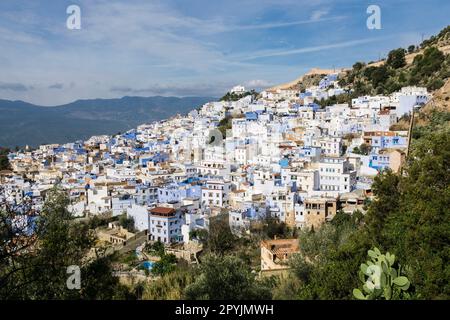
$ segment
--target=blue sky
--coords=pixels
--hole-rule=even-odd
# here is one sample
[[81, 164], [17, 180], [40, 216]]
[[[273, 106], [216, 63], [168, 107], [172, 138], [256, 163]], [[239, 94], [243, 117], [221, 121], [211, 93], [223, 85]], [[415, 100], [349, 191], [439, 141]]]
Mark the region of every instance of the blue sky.
[[[411, 1], [317, 0], [229, 0], [225, 1], [205, 0], [166, 0], [162, 1], [144, 0], [1, 0], [0, 5], [0, 99], [18, 99], [44, 105], [57, 105], [79, 99], [120, 97], [126, 95], [174, 95], [178, 96], [199, 95], [219, 96], [233, 85], [242, 84], [257, 89], [292, 80], [313, 67], [329, 68], [350, 66], [356, 61], [370, 61], [386, 55], [390, 49], [420, 43], [423, 34], [426, 39], [449, 24], [450, 0]], [[366, 28], [367, 8], [371, 3], [381, 7], [381, 30], [370, 30]], [[81, 7], [81, 30], [68, 30], [66, 9], [71, 3]]]

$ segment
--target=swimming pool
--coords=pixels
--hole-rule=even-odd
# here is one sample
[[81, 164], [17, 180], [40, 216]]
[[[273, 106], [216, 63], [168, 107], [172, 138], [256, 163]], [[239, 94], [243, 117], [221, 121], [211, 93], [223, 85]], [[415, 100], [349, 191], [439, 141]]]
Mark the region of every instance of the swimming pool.
[[152, 261], [144, 261], [142, 264], [142, 266], [146, 269], [150, 271], [152, 268], [154, 264]]

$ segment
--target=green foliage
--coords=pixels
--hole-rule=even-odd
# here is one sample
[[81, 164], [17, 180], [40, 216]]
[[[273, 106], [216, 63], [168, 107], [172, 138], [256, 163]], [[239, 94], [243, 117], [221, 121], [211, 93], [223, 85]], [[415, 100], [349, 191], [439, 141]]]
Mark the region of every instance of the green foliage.
[[370, 206], [365, 218], [367, 233], [372, 245], [387, 249], [395, 254], [401, 264], [410, 267], [405, 271], [415, 289], [415, 298], [420, 297], [426, 299], [447, 299], [450, 295], [449, 277], [450, 273], [448, 263], [449, 256], [448, 245], [450, 241], [450, 220], [448, 208], [450, 204], [450, 186], [449, 162], [450, 156], [449, 113], [434, 113], [428, 126], [421, 128], [421, 133], [412, 141], [411, 152], [405, 171], [406, 175], [402, 177], [388, 171], [377, 177], [373, 186], [373, 190], [377, 197]]
[[209, 251], [220, 255], [224, 254], [234, 248], [236, 241], [236, 237], [232, 233], [230, 229], [228, 218], [228, 214], [222, 214], [215, 217], [210, 218], [209, 230], [207, 240], [206, 247]]
[[274, 239], [275, 237], [280, 238], [287, 238], [292, 237], [292, 233], [288, 226], [284, 222], [280, 222], [277, 218], [273, 218], [269, 217], [265, 219], [262, 232], [263, 232], [264, 237], [271, 239]]
[[163, 243], [159, 241], [157, 241], [152, 244], [148, 243], [145, 248], [148, 253], [161, 257], [164, 255], [165, 255], [165, 247]]
[[439, 34], [435, 36], [431, 36], [430, 39], [427, 39], [422, 42], [420, 46], [423, 48], [438, 44], [440, 42], [444, 42], [450, 40], [450, 25], [448, 26], [439, 32]]
[[302, 285], [301, 281], [297, 277], [290, 272], [286, 277], [281, 277], [276, 280], [275, 286], [272, 292], [272, 298], [275, 300], [293, 300], [300, 299], [298, 295], [301, 289]]
[[[348, 272], [351, 270], [356, 270], [360, 263], [357, 259], [363, 259], [368, 246], [367, 242], [362, 237], [358, 237], [357, 231], [361, 226], [361, 220], [362, 216], [358, 214], [351, 216], [345, 213], [339, 212], [331, 223], [326, 224], [316, 231], [301, 230], [299, 237], [300, 253], [293, 256], [290, 260], [291, 269], [299, 284], [288, 285], [288, 289], [278, 288], [279, 291], [291, 290], [297, 287], [296, 298], [305, 299], [350, 299], [350, 292], [357, 285], [358, 279], [356, 275]], [[347, 293], [344, 288], [348, 289]]]
[[352, 152], [358, 154], [364, 155], [368, 155], [370, 153], [371, 149], [372, 148], [368, 145], [364, 143], [363, 143], [358, 147], [354, 147], [354, 148]]
[[138, 261], [136, 254], [134, 251], [130, 251], [132, 252], [129, 252], [121, 254], [118, 254], [114, 257], [116, 258], [115, 260], [130, 266], [134, 265], [139, 262]]
[[11, 169], [8, 157], [10, 150], [7, 148], [0, 147], [0, 171], [3, 170], [7, 170]]
[[228, 92], [219, 100], [221, 101], [237, 101], [247, 96], [251, 95], [255, 97], [256, 97], [258, 93], [254, 90], [250, 90], [252, 91], [248, 91], [241, 94], [239, 94]]
[[222, 133], [223, 137], [226, 137], [226, 131], [232, 129], [232, 118], [230, 117], [224, 117], [226, 118], [221, 119], [219, 123], [218, 130]]
[[384, 228], [386, 222], [386, 218], [393, 213], [397, 209], [399, 205], [400, 191], [399, 187], [401, 178], [390, 170], [386, 170], [375, 177], [372, 189], [376, 197], [371, 203], [365, 217], [365, 228], [372, 245], [376, 246], [380, 246], [379, 244], [383, 242], [380, 231]]
[[95, 229], [102, 226], [107, 226], [110, 222], [114, 221], [115, 217], [108, 216], [94, 215], [88, 220], [89, 229]]
[[405, 66], [406, 64], [405, 56], [406, 52], [404, 48], [399, 48], [389, 52], [386, 62], [387, 65], [395, 69], [397, 69]]
[[136, 299], [137, 295], [128, 289], [129, 288], [119, 283], [117, 278], [112, 276], [113, 271], [111, 266], [112, 260], [107, 257], [102, 257], [95, 260], [91, 263], [85, 266], [81, 271], [82, 280], [81, 297], [82, 299], [91, 300], [109, 300], [113, 299], [122, 300], [126, 299], [128, 300], [132, 300]]
[[385, 66], [387, 65], [381, 65], [383, 66], [375, 67], [369, 67], [367, 70], [369, 75], [367, 76], [370, 80], [372, 84], [372, 87], [377, 89], [377, 94], [378, 93], [383, 93], [383, 91], [378, 90], [378, 88], [383, 88], [383, 86], [387, 81], [389, 79], [390, 75], [389, 69]]
[[265, 282], [256, 279], [256, 274], [251, 272], [249, 266], [237, 257], [227, 255], [221, 256], [214, 254], [210, 254], [204, 257], [200, 266], [200, 275], [196, 278], [195, 282], [191, 284], [186, 288], [185, 293], [187, 299], [201, 300], [206, 299], [224, 300], [228, 299], [237, 300], [270, 299], [271, 297], [270, 286]]
[[[69, 201], [64, 191], [55, 188], [48, 195], [41, 214], [36, 223], [34, 235], [28, 235], [20, 230], [13, 230], [10, 219], [15, 216], [15, 212], [2, 211], [0, 215], [1, 238], [0, 243], [0, 299], [99, 299], [130, 298], [127, 291], [111, 273], [110, 259], [104, 258], [88, 258], [88, 253], [96, 240], [87, 223], [74, 222], [70, 213], [66, 208]], [[66, 268], [73, 265], [79, 266], [81, 270], [81, 290], [68, 290], [66, 284], [68, 276]], [[13, 248], [8, 245], [13, 242], [20, 244]]]
[[[391, 283], [393, 287], [377, 293], [393, 299], [447, 299], [450, 295], [449, 267], [450, 219], [449, 213], [450, 201], [450, 152], [449, 115], [444, 113], [432, 113], [429, 125], [421, 128], [420, 133], [412, 142], [411, 151], [405, 170], [406, 175], [400, 176], [387, 170], [375, 177], [372, 189], [375, 195], [374, 200], [367, 204], [368, 209], [365, 215], [349, 216], [338, 213], [331, 223], [325, 224], [317, 232], [301, 231], [299, 237], [300, 253], [291, 260], [292, 272], [296, 280], [290, 284], [279, 282], [276, 293], [295, 292], [296, 298], [307, 299], [349, 299], [353, 297], [352, 290], [359, 286], [358, 270], [369, 249], [374, 247], [390, 251], [389, 255], [385, 255], [387, 261], [391, 261], [390, 267], [395, 267], [396, 276], [390, 268], [392, 275]], [[355, 291], [355, 297], [366, 298], [369, 292], [363, 290]], [[407, 295], [395, 286], [407, 288], [408, 281], [412, 283]], [[379, 253], [372, 249], [368, 254], [378, 259]], [[391, 264], [395, 253], [395, 265]], [[400, 264], [408, 268], [399, 269]], [[349, 274], [349, 270], [353, 270], [354, 274]]]
[[442, 69], [443, 67], [448, 68], [448, 65], [444, 64], [445, 58], [444, 54], [440, 50], [435, 47], [430, 47], [425, 49], [424, 53], [418, 55], [414, 58], [413, 65], [411, 72], [411, 78], [410, 80], [411, 84], [423, 84], [427, 83], [429, 78]]
[[125, 213], [120, 216], [119, 217], [119, 223], [122, 227], [126, 229], [130, 232], [135, 232], [134, 221], [133, 217], [130, 217], [128, 218], [126, 213]]
[[163, 243], [158, 241], [151, 244], [146, 244], [145, 250], [150, 254], [161, 257], [159, 261], [154, 262], [153, 266], [151, 270], [151, 273], [156, 276], [162, 276], [169, 273], [173, 272], [176, 268], [177, 259], [176, 259], [175, 255], [166, 253], [165, 247]]
[[337, 104], [345, 104], [343, 103], [351, 104], [351, 99], [357, 97], [353, 95], [348, 93], [344, 93], [344, 94], [330, 96], [329, 98], [325, 99], [322, 98], [321, 100], [315, 99], [314, 102], [315, 103], [319, 105], [323, 108], [327, 106], [329, 106]]
[[201, 242], [206, 242], [208, 238], [208, 231], [204, 229], [196, 229], [191, 231], [190, 231], [189, 235], [191, 239], [196, 239], [200, 241]]
[[182, 267], [178, 266], [173, 272], [165, 274], [151, 282], [144, 285], [144, 291], [143, 289], [142, 299], [147, 300], [177, 300], [184, 299], [184, 291], [187, 286], [193, 283], [196, 277], [197, 273], [194, 269], [186, 266]]
[[415, 286], [417, 294], [426, 299], [448, 299], [450, 295], [450, 267], [448, 263], [450, 256], [448, 245], [450, 241], [450, 213], [448, 209], [450, 205], [450, 133], [447, 121], [447, 125], [439, 130], [431, 129], [418, 140], [413, 141], [411, 153], [406, 169], [407, 176], [401, 180], [400, 187], [401, 192], [398, 201], [398, 206], [386, 219], [385, 227], [382, 234], [390, 248], [399, 258], [402, 264], [410, 266], [408, 277]]
[[416, 46], [414, 45], [409, 45], [407, 50], [409, 54], [413, 53], [416, 49]]
[[357, 288], [352, 290], [354, 297], [360, 300], [370, 300], [383, 298], [387, 300], [404, 298], [408, 298], [411, 296], [406, 292], [410, 287], [410, 281], [403, 274], [403, 270], [401, 266], [395, 267], [395, 256], [387, 252], [383, 255], [378, 248], [374, 246], [373, 250], [368, 250], [368, 255], [370, 259], [365, 263], [361, 264], [358, 274], [359, 278], [363, 285], [361, 290]]
[[[428, 90], [436, 90], [442, 87], [446, 79], [450, 78], [450, 55], [445, 55], [434, 45], [443, 44], [441, 40], [445, 39], [448, 43], [448, 26], [433, 41], [424, 42], [424, 52], [415, 56], [413, 63], [410, 65], [406, 65], [405, 53], [405, 49], [400, 48], [390, 51], [385, 64], [378, 66], [365, 65], [360, 62], [354, 64], [352, 70], [340, 76], [339, 82], [341, 86], [345, 86], [352, 89], [351, 96], [358, 96], [370, 94], [389, 94], [399, 90], [402, 86], [415, 85], [426, 86]], [[410, 53], [415, 51], [415, 47], [411, 46], [407, 49]]]
[[151, 270], [152, 274], [156, 275], [157, 276], [163, 275], [171, 272], [175, 270], [177, 260], [174, 254], [163, 254], [160, 260], [155, 262]]
[[357, 62], [353, 65], [353, 69], [356, 71], [359, 71], [363, 69], [365, 67], [365, 63], [363, 62]]
[[450, 124], [450, 112], [434, 110], [431, 113], [423, 115], [419, 114], [420, 118], [425, 120], [429, 123], [426, 125], [418, 125], [413, 128], [412, 137], [413, 135], [413, 141], [419, 140], [428, 136], [432, 135], [433, 132], [438, 131], [445, 131]]

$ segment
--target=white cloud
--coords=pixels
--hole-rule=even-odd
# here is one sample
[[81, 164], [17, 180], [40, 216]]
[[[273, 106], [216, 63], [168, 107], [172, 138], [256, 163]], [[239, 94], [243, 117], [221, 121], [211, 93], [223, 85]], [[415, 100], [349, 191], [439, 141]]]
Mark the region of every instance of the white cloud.
[[255, 80], [250, 80], [245, 82], [244, 85], [246, 87], [257, 89], [261, 89], [273, 86], [275, 84], [272, 82], [267, 80], [259, 79], [253, 79]]
[[328, 9], [319, 9], [321, 10], [316, 10], [312, 12], [310, 19], [310, 20], [314, 22], [314, 21], [318, 21], [322, 19], [322, 17], [328, 14], [330, 10]]
[[242, 61], [253, 60], [259, 58], [263, 58], [279, 56], [283, 56], [321, 51], [331, 49], [337, 48], [348, 47], [365, 44], [386, 39], [386, 37], [380, 37], [378, 38], [371, 38], [355, 40], [346, 41], [342, 42], [317, 46], [313, 46], [301, 48], [285, 50], [264, 50], [247, 55], [240, 58]]
[[[272, 86], [270, 82], [283, 81], [297, 75], [303, 65], [293, 67], [288, 62], [281, 64], [260, 63], [253, 60], [259, 57], [281, 56], [306, 52], [311, 52], [356, 44], [344, 43], [294, 49], [260, 50], [266, 48], [272, 48], [274, 44], [295, 47], [299, 37], [289, 36], [289, 28], [324, 21], [337, 21], [345, 17], [320, 14], [310, 15], [312, 8], [320, 8], [328, 5], [327, 0], [242, 0], [238, 2], [216, 2], [197, 0], [188, 5], [167, 0], [126, 0], [80, 0], [82, 30], [68, 30], [65, 26], [66, 12], [63, 4], [60, 15], [53, 9], [48, 11], [42, 0], [28, 2], [16, 0], [23, 4], [16, 6], [14, 12], [0, 11], [0, 82], [29, 84], [34, 90], [21, 91], [3, 90], [0, 98], [25, 100], [44, 105], [63, 104], [77, 99], [94, 98], [112, 98], [124, 94], [160, 94], [189, 95], [196, 94], [218, 95], [238, 83], [246, 82], [255, 86]], [[279, 44], [270, 31], [276, 28], [286, 28], [285, 42]], [[273, 17], [273, 9], [283, 13], [274, 21], [266, 18]], [[56, 84], [65, 84], [60, 90], [50, 89]]]

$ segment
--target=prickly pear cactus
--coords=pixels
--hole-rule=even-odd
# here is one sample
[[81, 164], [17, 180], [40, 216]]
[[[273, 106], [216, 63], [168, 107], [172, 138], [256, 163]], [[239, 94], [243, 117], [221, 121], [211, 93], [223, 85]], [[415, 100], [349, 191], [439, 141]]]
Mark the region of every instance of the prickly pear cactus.
[[402, 275], [402, 267], [398, 264], [398, 270], [394, 267], [395, 261], [395, 255], [386, 252], [386, 254], [382, 254], [379, 249], [375, 247], [373, 250], [368, 250], [369, 260], [365, 263], [361, 264], [358, 275], [361, 282], [363, 283], [362, 290], [357, 288], [353, 290], [354, 297], [361, 300], [382, 299], [391, 300], [393, 296], [398, 297], [402, 292], [404, 295], [410, 286], [410, 282], [407, 277]]

